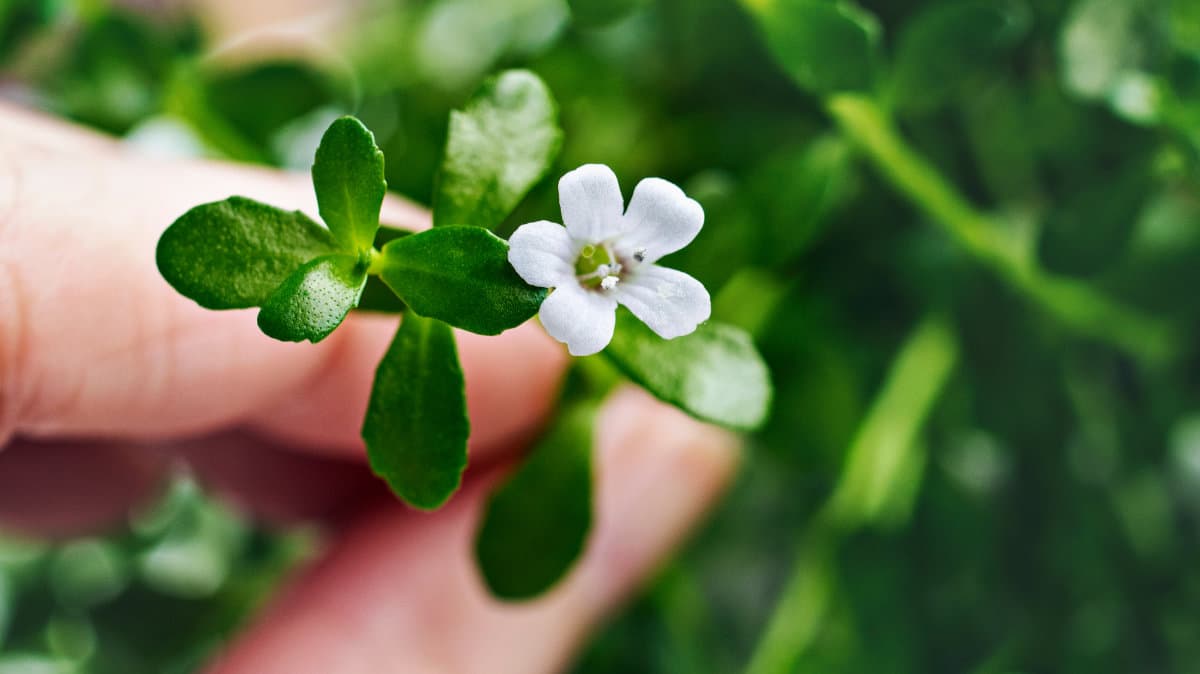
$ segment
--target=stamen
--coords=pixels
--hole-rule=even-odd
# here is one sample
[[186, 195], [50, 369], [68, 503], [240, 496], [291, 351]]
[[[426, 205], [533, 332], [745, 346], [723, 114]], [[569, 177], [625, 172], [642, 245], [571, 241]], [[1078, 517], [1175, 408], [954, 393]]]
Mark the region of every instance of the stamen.
[[619, 279], [617, 276], [609, 275], [602, 278], [600, 285], [602, 289], [608, 291], [613, 290], [617, 286]]
[[633, 258], [638, 262], [644, 262], [647, 253], [646, 249], [643, 247], [635, 250], [633, 254]]

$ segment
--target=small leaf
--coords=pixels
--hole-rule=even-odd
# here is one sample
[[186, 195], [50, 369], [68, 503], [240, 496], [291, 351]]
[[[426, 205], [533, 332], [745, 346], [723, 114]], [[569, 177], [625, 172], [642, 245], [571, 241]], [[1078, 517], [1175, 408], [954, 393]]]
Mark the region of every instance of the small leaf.
[[347, 116], [333, 122], [322, 137], [312, 169], [312, 177], [321, 215], [343, 249], [356, 251], [370, 249], [379, 225], [379, 215], [386, 188], [384, 173], [384, 156], [375, 143], [373, 134], [357, 119]]
[[739, 430], [753, 430], [764, 422], [769, 411], [772, 389], [767, 368], [748, 334], [733, 326], [711, 322], [700, 326], [692, 335], [664, 341], [627, 311], [619, 310], [613, 340], [603, 353], [632, 380], [657, 397], [702, 420]]
[[381, 277], [413, 311], [479, 334], [493, 335], [518, 325], [536, 314], [547, 293], [545, 289], [528, 286], [516, 273], [507, 260], [508, 244], [484, 228], [452, 226], [432, 229], [391, 241], [382, 250], [384, 260]]
[[950, 98], [962, 84], [1023, 37], [1029, 25], [1028, 9], [1019, 2], [987, 0], [955, 0], [949, 3], [935, 4], [919, 13], [904, 29], [900, 36], [893, 75], [892, 85], [897, 106], [909, 110], [931, 110]]
[[557, 120], [557, 107], [546, 85], [533, 73], [522, 70], [511, 70], [487, 80], [462, 110], [451, 113], [446, 149], [434, 198], [434, 225], [472, 225], [494, 228], [507, 217], [527, 193], [548, 171], [560, 148], [562, 135]]
[[756, 15], [764, 31], [768, 47], [787, 73], [802, 87], [815, 94], [823, 95], [844, 91], [867, 91], [874, 85], [880, 29], [876, 19], [868, 12], [844, 3], [827, 0], [745, 0]]
[[196, 206], [179, 218], [164, 233], [157, 244], [156, 261], [160, 272], [172, 287], [185, 296], [210, 309], [238, 309], [261, 305], [289, 275], [306, 262], [336, 250], [331, 233], [298, 211], [289, 212], [242, 197], [231, 197], [225, 200]]
[[463, 376], [452, 331], [446, 324], [409, 313], [404, 318], [391, 345], [378, 367], [362, 432], [373, 471], [387, 482], [395, 494], [414, 507], [430, 510], [440, 507], [457, 489], [467, 462], [467, 443], [469, 429]]
[[279, 340], [319, 342], [340, 325], [350, 310], [357, 305], [367, 278], [365, 268], [357, 258], [345, 255], [330, 255], [310, 261], [288, 277], [263, 305], [258, 317], [258, 325], [265, 334]]
[[561, 414], [514, 475], [491, 496], [476, 540], [476, 553], [480, 569], [492, 593], [501, 598], [514, 600], [531, 598], [545, 591], [568, 572], [582, 552], [592, 520], [592, 453], [595, 406], [583, 403]]

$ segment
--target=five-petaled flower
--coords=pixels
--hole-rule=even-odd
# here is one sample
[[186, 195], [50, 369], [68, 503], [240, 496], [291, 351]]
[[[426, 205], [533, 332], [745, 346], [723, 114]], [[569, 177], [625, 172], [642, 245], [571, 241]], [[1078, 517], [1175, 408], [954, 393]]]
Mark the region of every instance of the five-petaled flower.
[[711, 315], [711, 298], [702, 284], [685, 273], [653, 264], [663, 256], [681, 249], [693, 240], [703, 226], [703, 208], [674, 184], [658, 178], [643, 179], [636, 187], [626, 211], [616, 176], [607, 166], [589, 163], [566, 174], [559, 181], [560, 205], [565, 226], [544, 220], [520, 226], [510, 238], [509, 261], [520, 276], [531, 285], [554, 289], [540, 307], [539, 317], [547, 332], [576, 356], [592, 355], [604, 349], [613, 337], [616, 306], [621, 303], [662, 338], [671, 339], [691, 333]]

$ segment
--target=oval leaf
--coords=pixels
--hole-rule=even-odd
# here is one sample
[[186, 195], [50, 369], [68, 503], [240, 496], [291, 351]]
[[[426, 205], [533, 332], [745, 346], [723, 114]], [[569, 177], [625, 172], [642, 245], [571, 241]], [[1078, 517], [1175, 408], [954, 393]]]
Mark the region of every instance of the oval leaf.
[[362, 432], [372, 470], [387, 482], [395, 494], [414, 507], [430, 510], [440, 507], [457, 489], [467, 462], [467, 443], [469, 429], [463, 376], [452, 331], [446, 324], [409, 313], [404, 318], [391, 345], [378, 367]]
[[394, 240], [384, 246], [381, 278], [415, 312], [479, 334], [493, 335], [518, 325], [536, 314], [547, 293], [545, 289], [529, 286], [516, 273], [507, 260], [508, 244], [482, 227], [440, 227]]
[[863, 10], [840, 3], [827, 0], [761, 0], [750, 4], [762, 27], [770, 50], [787, 73], [802, 87], [815, 94], [823, 95], [844, 91], [867, 91], [874, 85], [879, 37], [878, 23], [873, 16]]
[[340, 325], [350, 310], [357, 305], [367, 278], [365, 269], [354, 256], [334, 255], [319, 258], [308, 263], [289, 276], [263, 305], [258, 317], [258, 325], [265, 334], [278, 340], [319, 342]]
[[1013, 45], [1024, 35], [1029, 23], [1028, 8], [1017, 2], [997, 2], [993, 0], [956, 0], [955, 2], [934, 5], [918, 14], [905, 28], [900, 37], [892, 83], [894, 100], [899, 108], [916, 111], [933, 109], [952, 96], [962, 84]]
[[592, 520], [592, 453], [595, 406], [581, 405], [560, 415], [518, 470], [490, 497], [476, 541], [476, 553], [480, 569], [493, 594], [504, 599], [527, 599], [542, 593], [567, 573], [582, 552]]
[[557, 107], [547, 86], [532, 72], [512, 69], [487, 80], [462, 110], [451, 113], [447, 144], [434, 199], [434, 225], [470, 225], [493, 227], [501, 223], [549, 169], [560, 148], [562, 135], [557, 119]]
[[676, 406], [699, 419], [738, 430], [753, 430], [764, 422], [769, 411], [772, 389], [767, 368], [748, 334], [733, 326], [711, 322], [703, 325], [690, 335], [670, 340], [659, 337], [627, 311], [619, 310], [614, 338], [603, 354], [633, 381], [663, 401]]
[[210, 309], [236, 309], [260, 306], [290, 274], [306, 262], [336, 250], [331, 233], [298, 211], [286, 211], [242, 197], [231, 197], [225, 200], [196, 206], [179, 218], [164, 233], [157, 244], [156, 261], [161, 274], [176, 291]]
[[379, 216], [386, 189], [384, 173], [384, 156], [376, 145], [373, 134], [355, 117], [345, 116], [334, 121], [326, 131], [317, 150], [312, 170], [312, 177], [321, 216], [343, 249], [357, 251], [371, 248], [379, 222]]

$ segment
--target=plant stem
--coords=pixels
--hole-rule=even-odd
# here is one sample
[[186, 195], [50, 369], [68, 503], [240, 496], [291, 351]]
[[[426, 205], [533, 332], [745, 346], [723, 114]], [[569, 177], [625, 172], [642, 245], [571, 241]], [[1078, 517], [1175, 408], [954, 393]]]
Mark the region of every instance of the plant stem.
[[888, 520], [893, 506], [905, 503], [904, 495], [911, 492], [925, 458], [917, 441], [919, 433], [954, 370], [959, 351], [952, 332], [941, 317], [926, 318], [912, 333], [894, 360], [887, 377], [868, 414], [860, 424], [848, 451], [845, 467], [837, 487], [803, 537], [790, 578], [747, 669], [747, 674], [795, 674], [799, 660], [816, 639], [834, 596], [836, 582], [834, 558], [841, 537], [862, 526]]
[[1113, 301], [1083, 282], [1052, 275], [1039, 268], [1016, 239], [1005, 235], [1003, 229], [971, 204], [926, 160], [907, 144], [887, 112], [871, 97], [858, 94], [838, 94], [827, 99], [828, 110], [843, 132], [863, 150], [890, 183], [923, 211], [972, 256], [991, 268], [1061, 324], [1078, 335], [1103, 341], [1152, 362], [1168, 361], [1175, 349], [1175, 335], [1165, 322]]

